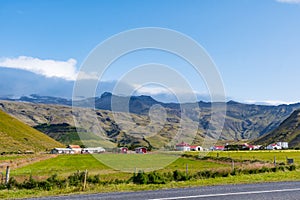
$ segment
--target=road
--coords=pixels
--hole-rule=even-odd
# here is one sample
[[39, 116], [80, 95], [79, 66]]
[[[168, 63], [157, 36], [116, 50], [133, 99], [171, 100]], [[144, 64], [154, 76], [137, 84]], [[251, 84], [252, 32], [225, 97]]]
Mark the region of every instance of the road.
[[203, 187], [185, 188], [162, 190], [150, 191], [130, 192], [108, 193], [77, 195], [50, 197], [41, 198], [39, 199], [48, 200], [52, 199], [61, 200], [75, 199], [94, 200], [98, 199], [109, 200], [183, 200], [193, 200], [197, 199], [206, 200], [239, 200], [243, 199], [252, 200], [300, 200], [300, 182], [278, 182], [276, 183], [245, 184], [243, 185], [233, 185], [215, 186]]

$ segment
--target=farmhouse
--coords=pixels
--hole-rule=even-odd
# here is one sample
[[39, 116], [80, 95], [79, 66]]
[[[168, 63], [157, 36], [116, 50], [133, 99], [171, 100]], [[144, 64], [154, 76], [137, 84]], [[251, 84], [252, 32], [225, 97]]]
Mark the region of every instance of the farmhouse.
[[203, 151], [203, 148], [200, 146], [190, 146], [190, 150], [193, 151]]
[[267, 150], [279, 150], [283, 148], [275, 143], [273, 144], [271, 144], [266, 147]]
[[147, 153], [147, 148], [145, 147], [139, 147], [135, 149], [135, 152], [140, 154], [144, 154]]
[[83, 154], [94, 154], [101, 153], [105, 152], [105, 149], [102, 147], [95, 147], [93, 148], [83, 148], [81, 152]]
[[68, 145], [67, 148], [69, 148], [73, 150], [75, 152], [73, 153], [80, 154], [82, 150], [80, 146], [78, 145]]
[[53, 154], [74, 154], [75, 153], [74, 150], [73, 150], [69, 148], [55, 148], [53, 149], [52, 149], [50, 153]]
[[288, 142], [277, 142], [277, 145], [281, 146], [283, 150], [284, 149], [288, 149]]
[[190, 150], [190, 145], [188, 143], [182, 142], [178, 144], [176, 144], [176, 150], [181, 151], [190, 151], [191, 149]]
[[276, 150], [287, 149], [288, 147], [288, 142], [279, 142], [271, 144], [266, 147], [267, 150]]
[[210, 150], [215, 151], [224, 151], [225, 147], [223, 146], [214, 146], [210, 148]]

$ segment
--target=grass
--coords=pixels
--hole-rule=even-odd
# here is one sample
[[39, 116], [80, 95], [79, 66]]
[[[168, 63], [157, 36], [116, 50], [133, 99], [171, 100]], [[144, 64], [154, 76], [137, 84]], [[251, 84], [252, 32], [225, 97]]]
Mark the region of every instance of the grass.
[[[115, 180], [113, 179], [128, 180], [132, 175], [132, 173], [127, 173], [112, 169], [102, 163], [109, 162], [115, 164], [117, 162], [126, 164], [118, 166], [132, 166], [135, 162], [135, 165], [141, 167], [158, 166], [160, 160], [164, 161], [170, 161], [166, 155], [148, 154], [143, 155], [137, 154], [100, 154], [95, 156], [87, 154], [88, 155], [61, 155], [54, 158], [31, 164], [12, 171], [10, 176], [19, 177], [27, 177], [31, 174], [35, 177], [45, 178], [55, 173], [65, 177], [79, 170], [81, 171], [87, 169], [90, 174], [100, 174], [100, 180]], [[240, 175], [196, 180], [192, 180], [180, 182], [173, 182], [165, 184], [136, 185], [131, 183], [114, 185], [115, 184], [101, 185], [89, 185], [84, 193], [123, 191], [129, 191], [146, 190], [201, 186], [228, 184], [237, 184], [280, 181], [300, 181], [300, 172], [299, 168], [295, 171], [275, 172], [247, 175]], [[294, 158], [297, 166], [299, 166], [299, 161], [300, 151], [243, 151], [235, 152], [210, 152], [207, 156], [220, 157], [230, 157], [236, 159], [273, 161], [275, 155], [278, 162], [285, 161], [286, 156], [290, 158]], [[159, 171], [164, 172], [177, 170], [184, 171], [187, 164], [189, 172], [195, 172], [203, 170], [218, 170], [227, 169], [231, 167], [230, 163], [217, 162], [206, 160], [197, 160], [190, 158], [185, 158], [181, 157], [176, 160]], [[69, 187], [63, 190], [55, 189], [51, 191], [31, 190], [22, 190], [10, 191], [4, 190], [0, 191], [0, 198], [36, 197], [41, 196], [67, 194], [82, 193], [81, 189]], [[190, 154], [198, 155], [198, 152], [190, 152]]]
[[[227, 157], [235, 159], [246, 160], [260, 160], [272, 162], [274, 161], [274, 157], [276, 157], [276, 162], [286, 162], [287, 157], [288, 158], [293, 158], [295, 163], [296, 164], [300, 165], [300, 151], [298, 150], [275, 150], [271, 151], [217, 151], [211, 152], [207, 155], [209, 156], [218, 157], [216, 156], [223, 157]], [[202, 154], [197, 153], [200, 155]]]
[[92, 172], [95, 171], [99, 172], [103, 170], [110, 170], [110, 168], [109, 168], [100, 162], [91, 155], [84, 155], [78, 154], [80, 155], [61, 155], [54, 158], [31, 164], [21, 168], [12, 171], [11, 174], [13, 176], [25, 175], [42, 176], [55, 174], [55, 173], [61, 176], [66, 176], [77, 171], [78, 170], [83, 170], [87, 169]]
[[207, 179], [185, 181], [179, 182], [173, 182], [166, 184], [135, 185], [131, 183], [127, 184], [111, 185], [88, 185], [87, 189], [84, 191], [70, 187], [62, 191], [62, 190], [57, 189], [49, 191], [33, 190], [17, 190], [13, 191], [3, 190], [0, 191], [0, 198], [9, 198], [11, 199], [29, 197], [40, 197], [54, 195], [58, 195], [90, 193], [112, 192], [131, 191], [152, 190], [189, 187], [210, 186], [216, 185], [235, 184], [257, 183], [266, 182], [287, 181], [296, 180], [300, 180], [300, 171], [291, 171], [286, 172], [281, 172], [260, 174], [231, 176], [227, 177]]
[[1, 136], [0, 145], [0, 152], [9, 152], [28, 151], [32, 151], [39, 152], [56, 147], [62, 147], [63, 145], [55, 140], [40, 132], [23, 123], [0, 110], [0, 138]]
[[[205, 169], [228, 167], [226, 164], [220, 164], [208, 161], [198, 161], [191, 159], [183, 158], [179, 158], [176, 160], [172, 157], [164, 155], [150, 154], [140, 155], [142, 154], [100, 154], [95, 156], [88, 154], [81, 154], [77, 155], [61, 155], [54, 158], [42, 161], [25, 166], [15, 170], [12, 170], [11, 175], [17, 177], [22, 177], [31, 175], [35, 177], [56, 174], [60, 176], [65, 177], [79, 170], [81, 171], [87, 169], [90, 174], [100, 174], [102, 178], [106, 179], [123, 178], [129, 178], [133, 173], [125, 173], [118, 170], [129, 170], [128, 166], [132, 171], [131, 172], [137, 171], [140, 169], [149, 169], [165, 167], [162, 171], [185, 170], [187, 164], [190, 171], [195, 171]], [[102, 163], [107, 163], [114, 164], [119, 169], [113, 169]], [[169, 164], [170, 160], [175, 162]], [[118, 166], [117, 163], [121, 163]]]

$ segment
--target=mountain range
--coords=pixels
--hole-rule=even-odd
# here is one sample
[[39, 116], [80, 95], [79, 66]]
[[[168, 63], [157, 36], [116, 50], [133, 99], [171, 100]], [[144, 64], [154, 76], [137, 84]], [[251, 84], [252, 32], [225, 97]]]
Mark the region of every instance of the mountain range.
[[[69, 99], [35, 95], [13, 99], [5, 98], [6, 101], [1, 101], [0, 108], [6, 112], [12, 115], [31, 126], [47, 134], [51, 137], [63, 143], [84, 143], [92, 145], [100, 145], [98, 141], [105, 141], [106, 144], [146, 145], [156, 147], [167, 144], [179, 129], [181, 116], [184, 109], [190, 123], [196, 123], [199, 127], [193, 143], [198, 143], [202, 142], [211, 123], [211, 106], [219, 103], [204, 102], [177, 104], [179, 103], [164, 103], [157, 101], [149, 96], [118, 96], [107, 92], [98, 97], [80, 100], [73, 102], [73, 105], [82, 112], [89, 113], [80, 120], [80, 127], [75, 126], [74, 119], [75, 114], [71, 106], [73, 101]], [[300, 104], [272, 106], [248, 104], [244, 104], [232, 101], [226, 102], [226, 111], [224, 127], [219, 140], [232, 140], [236, 141], [245, 140], [255, 140], [276, 132], [281, 132], [280, 128], [292, 113], [297, 111], [300, 107]], [[158, 105], [166, 111], [167, 123], [159, 122], [152, 124], [149, 121], [149, 114], [154, 105]], [[121, 113], [128, 117], [123, 117], [121, 123], [127, 126], [125, 130], [120, 127], [120, 122], [115, 121], [112, 110]], [[105, 140], [99, 140], [100, 136], [92, 133], [95, 123], [99, 124], [104, 131], [101, 137], [105, 137]], [[149, 137], [145, 134], [154, 130], [158, 132], [155, 136]], [[295, 143], [291, 143], [292, 148], [300, 144], [296, 141]], [[134, 134], [146, 135], [144, 137], [135, 137]], [[93, 121], [93, 113], [97, 118], [97, 122]], [[273, 140], [259, 140], [270, 142]]]

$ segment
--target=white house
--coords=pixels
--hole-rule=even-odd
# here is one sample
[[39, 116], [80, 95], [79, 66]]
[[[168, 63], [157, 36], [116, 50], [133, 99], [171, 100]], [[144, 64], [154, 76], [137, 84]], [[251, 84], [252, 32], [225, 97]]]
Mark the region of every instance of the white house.
[[182, 143], [176, 144], [176, 150], [179, 151], [190, 151], [191, 150], [190, 145], [184, 142], [180, 142]]
[[267, 146], [266, 149], [271, 150], [275, 150], [288, 149], [288, 142], [276, 142], [278, 143], [274, 143]]
[[75, 153], [74, 150], [73, 150], [69, 148], [55, 148], [51, 150], [51, 154], [74, 154]]
[[277, 144], [273, 143], [275, 144], [271, 144], [266, 147], [267, 150], [280, 150], [283, 148]]
[[277, 142], [277, 145], [281, 146], [283, 150], [284, 149], [288, 149], [288, 142]]
[[78, 145], [68, 145], [67, 148], [69, 148], [73, 150], [75, 152], [73, 153], [80, 154], [82, 150], [82, 148]]

